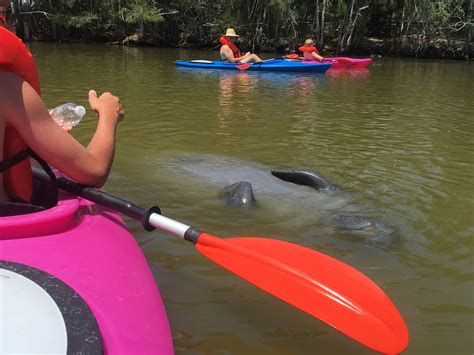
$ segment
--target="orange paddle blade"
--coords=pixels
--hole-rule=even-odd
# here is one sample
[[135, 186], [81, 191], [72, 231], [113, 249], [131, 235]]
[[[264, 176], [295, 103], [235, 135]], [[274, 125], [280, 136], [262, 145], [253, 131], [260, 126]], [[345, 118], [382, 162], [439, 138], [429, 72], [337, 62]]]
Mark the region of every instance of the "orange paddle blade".
[[284, 58], [289, 59], [300, 59], [299, 55], [295, 53], [296, 54], [289, 54], [284, 57]]
[[235, 238], [221, 239], [202, 232], [195, 246], [203, 255], [256, 286], [294, 306], [325, 322], [373, 350], [384, 353], [398, 353], [404, 350], [408, 344], [409, 336], [406, 326], [400, 314], [386, 294], [371, 280], [365, 275], [348, 265], [324, 254], [289, 242], [263, 238]]
[[249, 68], [250, 66], [250, 64], [246, 63], [239, 65], [236, 66], [237, 69], [241, 70], [245, 70]]

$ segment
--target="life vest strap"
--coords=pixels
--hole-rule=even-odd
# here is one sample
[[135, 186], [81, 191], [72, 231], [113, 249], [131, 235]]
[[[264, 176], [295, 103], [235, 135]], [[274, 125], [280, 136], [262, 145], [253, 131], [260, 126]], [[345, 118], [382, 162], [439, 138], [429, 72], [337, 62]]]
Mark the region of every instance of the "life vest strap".
[[14, 155], [13, 155], [6, 159], [0, 162], [0, 173], [2, 173], [13, 166], [19, 163], [31, 155], [30, 153], [32, 152], [30, 148], [26, 148], [21, 151]]
[[[55, 206], [58, 201], [58, 191], [59, 189], [56, 177], [48, 164], [30, 148], [26, 148], [18, 153], [0, 162], [0, 173], [1, 173], [24, 160], [29, 157], [31, 157], [37, 161], [50, 178], [50, 183], [42, 186], [40, 193], [35, 193], [32, 197], [31, 204], [41, 206], [47, 209]], [[28, 201], [23, 201], [17, 198], [14, 201], [23, 203]]]
[[46, 209], [51, 208], [57, 205], [59, 196], [59, 187], [56, 176], [53, 172], [50, 166], [41, 157], [36, 154], [33, 150], [29, 149], [30, 151], [30, 156], [38, 162], [50, 178], [50, 182], [43, 184], [41, 189], [41, 193], [37, 194], [33, 193], [31, 202], [36, 205], [40, 205], [46, 208]]

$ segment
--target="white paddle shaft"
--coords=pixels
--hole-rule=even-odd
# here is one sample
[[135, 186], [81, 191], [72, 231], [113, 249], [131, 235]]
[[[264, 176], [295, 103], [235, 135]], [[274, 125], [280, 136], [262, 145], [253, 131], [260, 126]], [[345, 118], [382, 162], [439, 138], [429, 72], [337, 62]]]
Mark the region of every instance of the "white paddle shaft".
[[184, 233], [191, 227], [187, 225], [182, 223], [181, 223], [169, 218], [156, 213], [152, 213], [149, 218], [149, 223], [154, 227], [164, 231], [168, 232], [181, 238], [184, 238]]

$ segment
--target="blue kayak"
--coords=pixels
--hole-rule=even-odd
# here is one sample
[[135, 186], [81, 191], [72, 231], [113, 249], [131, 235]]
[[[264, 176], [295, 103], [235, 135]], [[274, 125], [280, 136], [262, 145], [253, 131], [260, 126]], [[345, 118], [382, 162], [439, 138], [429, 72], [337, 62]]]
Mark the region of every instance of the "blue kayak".
[[183, 67], [194, 68], [219, 69], [255, 71], [278, 72], [318, 73], [324, 73], [331, 67], [331, 63], [309, 62], [294, 61], [281, 59], [273, 59], [253, 64], [231, 63], [226, 63], [222, 61], [193, 60], [191, 61], [175, 61], [175, 65]]

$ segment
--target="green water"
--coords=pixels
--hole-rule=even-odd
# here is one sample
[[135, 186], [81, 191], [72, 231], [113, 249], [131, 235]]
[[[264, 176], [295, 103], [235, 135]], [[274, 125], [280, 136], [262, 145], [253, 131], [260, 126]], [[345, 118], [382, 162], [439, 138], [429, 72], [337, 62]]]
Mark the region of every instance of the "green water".
[[[474, 137], [474, 66], [465, 62], [378, 58], [367, 71], [342, 71], [318, 75], [298, 75], [177, 69], [172, 62], [177, 59], [216, 59], [218, 52], [147, 48], [132, 48], [98, 45], [34, 44], [30, 47], [36, 58], [42, 81], [44, 99], [50, 108], [70, 100], [85, 105], [88, 89], [108, 90], [121, 97], [127, 115], [119, 128], [115, 164], [105, 189], [142, 205], [159, 204], [166, 215], [189, 224], [195, 224], [219, 236], [261, 236], [287, 240], [318, 250], [350, 264], [368, 275], [387, 292], [405, 319], [412, 338], [406, 354], [472, 354], [474, 350], [472, 240], [474, 232]], [[271, 297], [228, 273], [196, 252], [191, 245], [159, 232], [145, 233], [136, 222], [128, 221], [151, 265], [166, 306], [178, 354], [370, 354], [367, 349], [321, 322]], [[303, 167], [317, 171], [344, 191], [334, 197], [330, 206], [323, 203], [304, 208], [284, 199], [250, 211], [225, 206], [211, 185], [163, 168], [165, 159], [190, 153], [232, 157], [274, 168]], [[356, 212], [378, 220], [394, 230], [391, 236], [382, 240], [358, 236], [333, 228], [328, 217], [339, 210]], [[72, 133], [85, 144], [90, 138], [96, 123], [91, 112]]]

